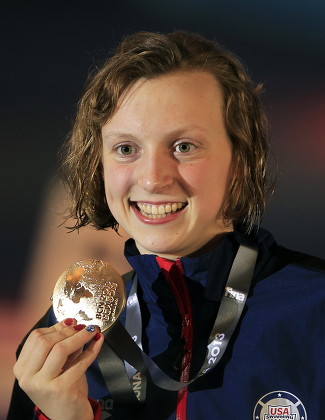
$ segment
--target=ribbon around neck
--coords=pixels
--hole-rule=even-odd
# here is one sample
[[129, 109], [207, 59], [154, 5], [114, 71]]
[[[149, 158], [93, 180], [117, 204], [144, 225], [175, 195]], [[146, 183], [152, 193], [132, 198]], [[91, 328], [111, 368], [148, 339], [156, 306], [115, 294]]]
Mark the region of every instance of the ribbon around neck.
[[[246, 240], [240, 246], [234, 260], [230, 271], [217, 315], [209, 337], [205, 359], [203, 364], [198, 373], [188, 382], [179, 382], [166, 375], [142, 349], [142, 321], [140, 305], [138, 300], [137, 291], [138, 284], [136, 275], [134, 276], [133, 283], [127, 303], [125, 328], [119, 320], [108, 330], [104, 333], [105, 337], [105, 342], [98, 358], [98, 362], [108, 388], [113, 398], [126, 403], [133, 403], [137, 400], [143, 402], [145, 398], [146, 380], [152, 381], [155, 385], [166, 390], [177, 391], [187, 386], [214, 368], [219, 362], [224, 353], [242, 314], [249, 291], [254, 272], [258, 252], [256, 243]], [[136, 391], [130, 384], [135, 376], [141, 381], [141, 391]], [[108, 362], [107, 358], [112, 357], [116, 359], [116, 355], [126, 363]], [[113, 357], [111, 349], [115, 353]]]

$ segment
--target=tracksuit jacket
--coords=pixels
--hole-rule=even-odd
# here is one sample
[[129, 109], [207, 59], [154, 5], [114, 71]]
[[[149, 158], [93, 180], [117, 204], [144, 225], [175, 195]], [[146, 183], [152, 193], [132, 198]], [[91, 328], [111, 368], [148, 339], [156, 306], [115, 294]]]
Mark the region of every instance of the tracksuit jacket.
[[[97, 361], [87, 371], [90, 398], [98, 401], [101, 406], [101, 414], [96, 417], [102, 419], [185, 420], [232, 420], [236, 419], [251, 420], [320, 420], [325, 418], [325, 261], [278, 246], [270, 233], [263, 229], [250, 233], [250, 238], [258, 245], [258, 256], [252, 283], [242, 316], [220, 361], [213, 369], [193, 382], [183, 391], [170, 391], [159, 388], [148, 379], [145, 401], [126, 404], [113, 398], [114, 394], [107, 387]], [[197, 373], [205, 359], [210, 332], [217, 314], [227, 278], [243, 234], [236, 230], [224, 236], [221, 242], [210, 252], [195, 258], [182, 257], [174, 264], [151, 255], [140, 255], [132, 238], [125, 243], [125, 255], [135, 271], [125, 276], [128, 294], [136, 271], [139, 284], [138, 293], [142, 317], [143, 349], [168, 376], [179, 381], [187, 368], [187, 379], [191, 379]], [[8, 420], [31, 420], [39, 417], [33, 404], [15, 382]], [[53, 325], [56, 321], [52, 308], [34, 327]], [[184, 333], [184, 311], [190, 314], [191, 330]], [[104, 347], [105, 355], [108, 361], [114, 351], [108, 347]], [[121, 324], [125, 323], [125, 310], [120, 317]], [[17, 351], [18, 355], [26, 337]]]

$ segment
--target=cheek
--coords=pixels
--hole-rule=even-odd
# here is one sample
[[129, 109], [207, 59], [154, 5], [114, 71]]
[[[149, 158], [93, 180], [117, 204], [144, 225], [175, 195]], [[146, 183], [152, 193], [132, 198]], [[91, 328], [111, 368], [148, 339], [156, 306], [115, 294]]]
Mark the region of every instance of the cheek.
[[224, 196], [227, 192], [232, 178], [232, 174], [231, 165], [228, 161], [215, 163], [215, 159], [211, 161], [207, 161], [203, 164], [197, 165], [190, 165], [181, 171], [181, 175], [184, 182], [190, 195], [196, 195], [200, 196], [207, 195], [212, 200], [217, 194], [218, 200], [222, 201]]
[[108, 203], [115, 199], [123, 197], [129, 189], [131, 177], [130, 171], [126, 168], [122, 167], [117, 167], [113, 165], [109, 165], [104, 172], [104, 178], [105, 190]]

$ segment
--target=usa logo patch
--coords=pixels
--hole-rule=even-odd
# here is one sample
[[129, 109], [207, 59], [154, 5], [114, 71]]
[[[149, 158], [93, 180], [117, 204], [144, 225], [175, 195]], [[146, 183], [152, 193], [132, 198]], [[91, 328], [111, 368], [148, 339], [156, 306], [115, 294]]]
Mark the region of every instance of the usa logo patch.
[[253, 420], [307, 420], [307, 416], [305, 408], [300, 400], [294, 395], [288, 392], [284, 391], [275, 391], [267, 394], [262, 397], [257, 403], [254, 409]]

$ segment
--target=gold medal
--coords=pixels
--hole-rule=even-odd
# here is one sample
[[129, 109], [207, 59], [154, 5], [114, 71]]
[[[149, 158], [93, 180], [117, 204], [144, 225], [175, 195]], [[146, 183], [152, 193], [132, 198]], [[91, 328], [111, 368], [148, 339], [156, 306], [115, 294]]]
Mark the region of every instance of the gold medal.
[[67, 318], [75, 318], [79, 323], [87, 325], [98, 325], [102, 331], [108, 329], [118, 318], [125, 306], [126, 300], [126, 295], [124, 282], [121, 276], [112, 265], [100, 260], [93, 260], [89, 259], [76, 262], [62, 273], [55, 286], [53, 294], [53, 308], [56, 318], [61, 321]]

